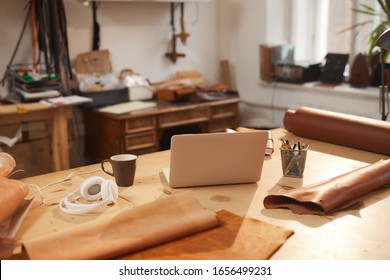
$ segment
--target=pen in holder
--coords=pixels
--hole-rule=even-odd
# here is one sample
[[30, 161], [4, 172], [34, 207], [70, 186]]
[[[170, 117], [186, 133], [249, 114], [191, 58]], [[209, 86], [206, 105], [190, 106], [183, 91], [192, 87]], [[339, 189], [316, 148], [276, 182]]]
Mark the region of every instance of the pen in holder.
[[289, 144], [288, 140], [282, 140], [283, 143], [281, 148], [280, 148], [282, 164], [283, 175], [289, 177], [296, 177], [300, 178], [304, 176], [303, 175], [305, 167], [308, 145], [301, 144], [299, 141], [298, 144]]

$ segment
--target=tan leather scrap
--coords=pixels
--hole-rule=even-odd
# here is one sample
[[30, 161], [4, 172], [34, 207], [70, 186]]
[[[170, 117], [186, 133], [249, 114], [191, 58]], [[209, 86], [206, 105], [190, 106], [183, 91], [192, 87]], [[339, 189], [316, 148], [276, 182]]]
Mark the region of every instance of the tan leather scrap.
[[87, 223], [42, 236], [32, 240], [25, 240], [23, 244], [29, 259], [71, 259], [75, 260], [84, 259], [108, 259], [116, 257], [166, 242], [220, 225], [220, 221], [214, 212], [202, 207], [197, 199], [187, 193], [183, 193], [158, 199], [152, 202], [110, 215], [101, 220]]
[[140, 251], [123, 257], [123, 259], [145, 260], [149, 259], [192, 260], [264, 260], [271, 258], [274, 253], [280, 249], [288, 238], [293, 235], [294, 231], [282, 227], [273, 225], [262, 221], [250, 218], [244, 218], [225, 210], [217, 212], [218, 217], [223, 222], [221, 226], [204, 231], [179, 239]]

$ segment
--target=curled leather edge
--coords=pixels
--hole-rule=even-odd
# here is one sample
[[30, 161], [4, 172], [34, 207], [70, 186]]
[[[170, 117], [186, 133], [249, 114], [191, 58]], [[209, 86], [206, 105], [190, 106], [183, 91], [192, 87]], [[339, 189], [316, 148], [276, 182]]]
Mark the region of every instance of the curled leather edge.
[[276, 194], [269, 195], [264, 198], [263, 203], [266, 209], [288, 208], [295, 214], [303, 214], [326, 215], [349, 207], [357, 202], [365, 195], [373, 191], [386, 187], [390, 185], [390, 160], [379, 160], [379, 161], [327, 180], [312, 185], [286, 191]]

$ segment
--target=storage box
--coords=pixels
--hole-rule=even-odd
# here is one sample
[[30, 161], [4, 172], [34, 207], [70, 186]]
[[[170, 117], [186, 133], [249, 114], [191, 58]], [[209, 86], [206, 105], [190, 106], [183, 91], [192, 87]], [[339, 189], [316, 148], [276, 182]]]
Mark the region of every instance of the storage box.
[[290, 83], [295, 83], [300, 84], [314, 81], [318, 81], [320, 79], [321, 71], [321, 63], [308, 61], [309, 62], [300, 62], [288, 63], [280, 62], [275, 65], [275, 81]]
[[150, 87], [143, 86], [132, 86], [128, 88], [129, 99], [132, 101], [139, 100], [145, 100], [152, 99], [154, 96], [154, 94]]
[[91, 109], [92, 108], [100, 108], [106, 106], [113, 105], [126, 102], [129, 102], [129, 98], [128, 89], [127, 87], [124, 88], [98, 91], [90, 92], [83, 92], [75, 89], [73, 90], [73, 94], [74, 94], [90, 98], [92, 98], [92, 102], [88, 102], [83, 104], [82, 107], [85, 108]]

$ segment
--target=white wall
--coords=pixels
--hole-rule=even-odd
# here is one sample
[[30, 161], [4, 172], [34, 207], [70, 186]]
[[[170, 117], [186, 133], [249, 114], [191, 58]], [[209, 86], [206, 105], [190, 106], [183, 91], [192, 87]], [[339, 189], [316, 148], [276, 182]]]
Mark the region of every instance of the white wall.
[[241, 110], [246, 110], [251, 111], [245, 116], [256, 115], [253, 117], [259, 120], [258, 126], [269, 125], [268, 121], [261, 119], [264, 118], [268, 119], [276, 125], [281, 125], [280, 121], [274, 118], [273, 111], [270, 107], [273, 102], [273, 94], [272, 89], [260, 86], [259, 83], [260, 72], [259, 63], [259, 45], [262, 43], [277, 43], [289, 41], [289, 22], [291, 14], [290, 5], [290, 1], [280, 0], [219, 0], [220, 52], [221, 59], [229, 59], [233, 67], [237, 85], [242, 101], [249, 104], [249, 106], [243, 106]]
[[[214, 82], [218, 76], [217, 29], [215, 15], [215, 5], [213, 1], [209, 3], [185, 3], [186, 30], [191, 34], [185, 46], [178, 41], [178, 51], [186, 54], [186, 58], [181, 58], [174, 64], [168, 59], [164, 57], [165, 53], [171, 51], [170, 3], [142, 3], [120, 2], [101, 2], [98, 11], [98, 20], [101, 27], [101, 49], [110, 49], [114, 71], [119, 71], [124, 68], [130, 68], [146, 76], [152, 81], [164, 80], [172, 77], [177, 70], [186, 70], [197, 69], [201, 71], [207, 82]], [[91, 45], [91, 26], [92, 22], [90, 9], [81, 9], [79, 4], [72, 1], [66, 1], [66, 8], [68, 12], [68, 25], [70, 48], [72, 57], [78, 53], [88, 51]], [[178, 8], [175, 14], [176, 32], [180, 31], [179, 19], [180, 13]]]
[[[207, 84], [219, 83], [219, 60], [230, 60], [233, 84], [237, 89], [243, 102], [250, 104], [250, 109], [254, 114], [270, 119], [280, 125], [280, 118], [274, 117], [274, 91], [269, 87], [264, 87], [259, 84], [259, 44], [264, 43], [286, 42], [290, 40], [291, 0], [211, 0], [207, 2], [185, 3], [186, 28], [190, 35], [185, 46], [178, 41], [178, 51], [185, 53], [187, 57], [181, 58], [174, 64], [163, 55], [170, 50], [171, 39], [170, 12], [169, 3], [135, 2], [101, 2], [97, 12], [97, 17], [101, 30], [101, 49], [110, 49], [113, 70], [117, 73], [124, 68], [130, 68], [146, 76], [153, 82], [161, 81], [171, 78], [177, 70], [197, 70], [201, 71]], [[0, 74], [4, 71], [10, 59], [22, 26], [25, 11], [23, 9], [26, 0], [0, 0], [0, 33], [2, 37], [0, 45]], [[78, 53], [90, 51], [92, 44], [92, 9], [84, 7], [78, 0], [64, 0], [67, 16], [70, 55], [73, 60]], [[23, 38], [22, 43], [14, 62], [31, 62], [29, 28]], [[179, 9], [176, 13], [177, 32], [179, 30]], [[6, 95], [6, 89], [0, 87], [0, 95]]]

